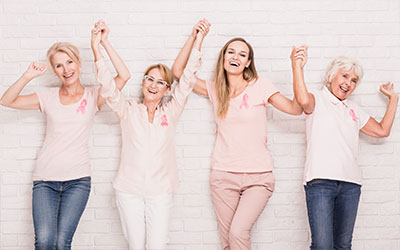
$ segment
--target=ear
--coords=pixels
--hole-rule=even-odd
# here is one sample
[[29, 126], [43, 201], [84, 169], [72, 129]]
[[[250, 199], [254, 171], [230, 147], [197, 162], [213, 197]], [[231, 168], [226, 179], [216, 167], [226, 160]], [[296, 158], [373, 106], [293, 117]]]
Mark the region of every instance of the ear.
[[251, 60], [249, 60], [245, 67], [248, 68], [251, 63]]

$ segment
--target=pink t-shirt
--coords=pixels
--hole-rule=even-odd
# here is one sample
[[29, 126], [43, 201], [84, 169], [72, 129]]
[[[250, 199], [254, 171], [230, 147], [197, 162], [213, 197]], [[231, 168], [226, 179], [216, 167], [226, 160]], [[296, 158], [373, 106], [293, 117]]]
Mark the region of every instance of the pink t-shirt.
[[210, 81], [206, 83], [209, 98], [214, 107], [214, 112], [216, 117], [217, 129], [217, 136], [212, 157], [211, 164], [212, 169], [233, 172], [261, 172], [272, 171], [273, 167], [273, 162], [267, 147], [267, 135], [266, 131], [267, 123], [266, 108], [269, 98], [279, 90], [267, 79], [259, 79], [250, 83], [248, 87], [239, 95], [230, 99], [227, 116], [223, 119], [218, 118], [217, 113], [217, 107], [218, 101], [216, 96], [215, 83]]
[[368, 121], [370, 116], [350, 100], [339, 101], [325, 86], [320, 90], [312, 91], [315, 98], [315, 107], [313, 113], [306, 116], [307, 149], [304, 176], [304, 184], [314, 179], [324, 179], [337, 180], [361, 184], [361, 172], [357, 162], [359, 147], [359, 131]]
[[55, 88], [47, 88], [36, 92], [39, 99], [41, 112], [45, 113], [47, 121], [45, 139], [42, 147], [38, 155], [35, 168], [33, 172], [33, 180], [52, 181], [64, 181], [76, 179], [91, 175], [90, 161], [88, 150], [88, 142], [93, 118], [98, 109], [97, 102], [98, 88], [92, 87], [85, 88], [84, 94], [79, 102], [68, 105], [64, 105], [60, 102], [59, 91], [59, 87]]

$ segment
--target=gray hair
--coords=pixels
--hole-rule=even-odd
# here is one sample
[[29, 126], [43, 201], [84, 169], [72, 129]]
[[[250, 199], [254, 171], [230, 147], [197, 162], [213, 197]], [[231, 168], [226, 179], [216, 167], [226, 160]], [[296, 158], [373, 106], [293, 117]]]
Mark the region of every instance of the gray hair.
[[328, 66], [326, 70], [324, 79], [323, 80], [323, 84], [328, 87], [330, 87], [331, 82], [334, 77], [335, 77], [339, 70], [354, 70], [354, 73], [358, 76], [358, 80], [357, 83], [360, 82], [363, 76], [363, 70], [361, 66], [357, 61], [344, 56], [340, 56], [340, 57], [335, 58]]

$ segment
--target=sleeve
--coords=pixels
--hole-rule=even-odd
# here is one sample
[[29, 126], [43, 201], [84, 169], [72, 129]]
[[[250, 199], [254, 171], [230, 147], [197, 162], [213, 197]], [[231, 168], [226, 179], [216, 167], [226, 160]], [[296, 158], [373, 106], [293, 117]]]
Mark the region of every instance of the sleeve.
[[358, 128], [359, 130], [363, 128], [366, 124], [371, 116], [366, 112], [357, 106], [358, 110], [359, 121]]
[[279, 92], [279, 91], [276, 87], [276, 86], [272, 84], [272, 82], [266, 79], [264, 79], [262, 80], [263, 84], [263, 88], [262, 92], [259, 93], [264, 95], [263, 101], [264, 100], [267, 104], [268, 102], [270, 97], [274, 94]]
[[39, 101], [39, 109], [42, 113], [46, 113], [46, 104], [48, 101], [50, 93], [50, 89], [46, 88], [48, 89], [41, 89], [35, 92], [38, 97]]
[[120, 119], [125, 119], [128, 112], [128, 109], [130, 105], [125, 99], [121, 93], [116, 87], [115, 81], [106, 65], [106, 64], [103, 58], [95, 63], [96, 67], [96, 75], [97, 81], [101, 84], [100, 91], [100, 95], [105, 98], [107, 103], [114, 112], [118, 115]]
[[215, 82], [211, 81], [206, 80], [208, 81], [206, 81], [206, 86], [208, 94], [209, 99], [211, 104], [216, 103], [215, 94]]
[[171, 101], [167, 105], [173, 109], [175, 114], [179, 115], [183, 110], [185, 104], [189, 95], [192, 91], [196, 82], [195, 73], [200, 69], [201, 63], [201, 52], [195, 49], [193, 49], [187, 64], [181, 77], [179, 80], [179, 84], [175, 87], [174, 92], [173, 90]]

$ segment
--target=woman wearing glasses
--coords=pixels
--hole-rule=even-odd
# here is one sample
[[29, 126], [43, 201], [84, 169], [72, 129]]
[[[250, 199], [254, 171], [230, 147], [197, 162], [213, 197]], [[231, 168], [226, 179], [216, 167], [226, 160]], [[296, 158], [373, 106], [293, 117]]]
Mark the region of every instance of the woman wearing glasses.
[[172, 207], [172, 194], [178, 186], [178, 177], [174, 138], [177, 122], [196, 80], [193, 74], [200, 68], [200, 49], [203, 39], [207, 32], [196, 32], [196, 44], [189, 61], [188, 66], [180, 79], [180, 83], [175, 88], [169, 101], [163, 100], [170, 90], [173, 82], [173, 76], [169, 68], [162, 64], [151, 65], [145, 72], [142, 82], [142, 90], [143, 100], [139, 103], [132, 100], [126, 100], [118, 89], [112, 77], [103, 60], [99, 60], [96, 64], [98, 81], [102, 84], [101, 93], [111, 108], [120, 118], [122, 138], [122, 148], [120, 166], [116, 177], [113, 182], [116, 196], [116, 202], [119, 212], [124, 235], [128, 242], [130, 249], [150, 249], [167, 249], [170, 207]]

